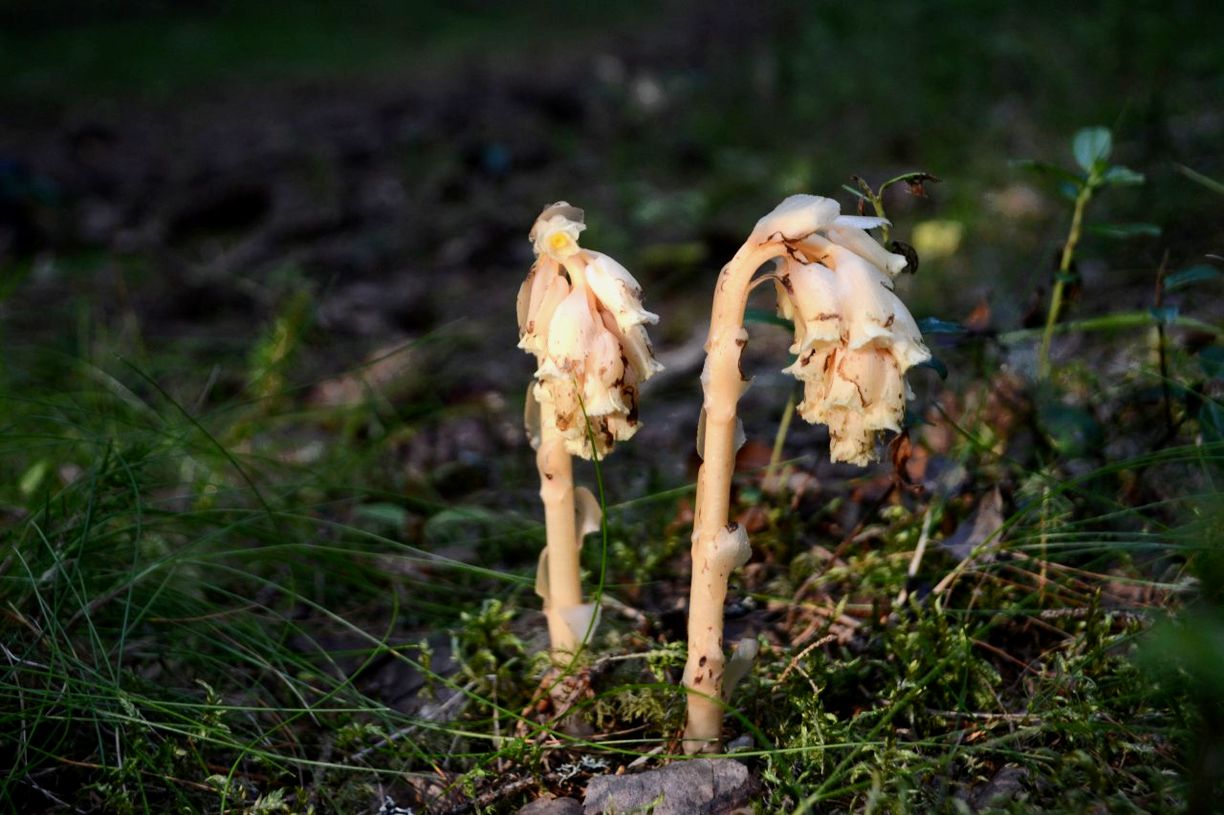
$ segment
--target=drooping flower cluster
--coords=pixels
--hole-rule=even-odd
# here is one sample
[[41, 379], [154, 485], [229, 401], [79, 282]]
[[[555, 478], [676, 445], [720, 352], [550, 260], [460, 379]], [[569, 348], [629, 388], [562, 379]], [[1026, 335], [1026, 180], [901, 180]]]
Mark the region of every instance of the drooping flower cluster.
[[795, 324], [795, 341], [790, 350], [798, 359], [785, 370], [804, 382], [804, 399], [797, 407], [804, 420], [829, 426], [832, 460], [863, 465], [876, 458], [876, 438], [880, 430], [900, 430], [906, 399], [913, 397], [903, 377], [907, 369], [931, 358], [914, 319], [893, 290], [893, 278], [905, 268], [906, 258], [887, 251], [864, 230], [883, 224], [883, 219], [841, 215], [837, 201], [807, 194], [789, 197], [758, 223], [751, 237], [760, 245], [774, 240], [784, 243], [788, 252], [779, 259], [776, 275], [780, 313]]
[[544, 209], [529, 233], [537, 259], [518, 294], [519, 348], [534, 354], [539, 362], [528, 400], [528, 429], [534, 444], [538, 444], [540, 416], [552, 416], [570, 454], [590, 459], [593, 450], [603, 456], [616, 441], [629, 439], [637, 430], [638, 386], [662, 368], [655, 359], [644, 325], [657, 322], [657, 316], [642, 309], [640, 286], [626, 269], [607, 255], [580, 247], [577, 236], [585, 227], [582, 210], [560, 201]]

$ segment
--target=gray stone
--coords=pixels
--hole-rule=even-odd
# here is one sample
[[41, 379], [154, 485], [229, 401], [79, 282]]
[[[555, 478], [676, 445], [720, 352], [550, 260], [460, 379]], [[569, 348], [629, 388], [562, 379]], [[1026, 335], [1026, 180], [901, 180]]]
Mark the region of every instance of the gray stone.
[[977, 812], [996, 807], [1003, 807], [1010, 803], [1024, 801], [1025, 787], [1029, 774], [1026, 769], [1014, 764], [1008, 764], [1000, 768], [991, 781], [972, 790], [969, 802], [971, 810]]
[[653, 815], [726, 815], [749, 802], [754, 786], [746, 766], [736, 761], [724, 759], [697, 759], [677, 762], [663, 768], [638, 774], [596, 776], [589, 781], [584, 802], [584, 815], [626, 815], [649, 812]]
[[516, 815], [582, 815], [582, 806], [577, 800], [570, 798], [551, 798], [549, 799], [539, 799], [526, 805], [518, 810]]

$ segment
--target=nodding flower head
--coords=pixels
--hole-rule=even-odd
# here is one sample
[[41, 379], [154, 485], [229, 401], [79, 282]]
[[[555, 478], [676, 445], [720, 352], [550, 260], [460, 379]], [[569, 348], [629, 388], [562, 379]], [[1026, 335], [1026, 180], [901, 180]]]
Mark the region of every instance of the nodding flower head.
[[906, 400], [912, 396], [903, 378], [909, 368], [930, 358], [914, 319], [893, 290], [893, 278], [906, 267], [905, 257], [888, 252], [864, 230], [884, 224], [884, 219], [841, 215], [836, 200], [807, 195], [791, 196], [757, 224], [750, 239], [760, 245], [771, 242], [784, 244], [787, 252], [779, 258], [776, 271], [779, 311], [795, 325], [795, 341], [790, 350], [797, 359], [786, 371], [804, 382], [804, 398], [797, 409], [808, 422], [827, 424], [831, 433], [831, 459], [863, 465], [876, 458], [876, 438], [880, 430], [900, 430]]
[[571, 206], [565, 202], [559, 202], [546, 208], [537, 219], [529, 235], [537, 256], [545, 256], [559, 262], [579, 252], [578, 237], [585, 227], [582, 210]]
[[[532, 428], [533, 417], [552, 415], [570, 453], [585, 458], [609, 452], [615, 441], [628, 439], [637, 431], [638, 385], [661, 369], [654, 357], [644, 325], [657, 322], [657, 316], [642, 309], [640, 286], [626, 269], [610, 257], [581, 247], [577, 239], [584, 228], [583, 211], [563, 201], [545, 208], [529, 233], [537, 259], [518, 294], [519, 347], [537, 356], [538, 366], [529, 396], [528, 431], [534, 446], [539, 444], [539, 428]], [[551, 405], [552, 411], [533, 412], [531, 402]]]

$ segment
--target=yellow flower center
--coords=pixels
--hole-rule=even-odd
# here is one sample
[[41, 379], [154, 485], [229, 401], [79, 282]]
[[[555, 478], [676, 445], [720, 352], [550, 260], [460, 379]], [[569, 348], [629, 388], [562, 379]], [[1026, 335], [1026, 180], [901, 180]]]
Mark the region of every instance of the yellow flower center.
[[555, 252], [559, 252], [568, 248], [572, 244], [572, 240], [565, 232], [555, 232], [548, 240], [550, 249]]

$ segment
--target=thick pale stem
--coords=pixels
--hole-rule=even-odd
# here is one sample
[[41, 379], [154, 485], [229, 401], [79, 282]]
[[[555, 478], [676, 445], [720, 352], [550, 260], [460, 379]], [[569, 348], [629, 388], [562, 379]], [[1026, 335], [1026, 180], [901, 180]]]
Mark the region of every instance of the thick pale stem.
[[728, 529], [730, 494], [735, 458], [736, 405], [744, 387], [739, 358], [746, 338], [742, 322], [751, 280], [761, 266], [785, 251], [778, 243], [743, 247], [720, 273], [715, 293], [708, 341], [704, 393], [705, 426], [701, 468], [698, 476], [694, 528], [692, 538], [692, 574], [688, 628], [688, 655], [684, 677], [689, 703], [684, 745], [686, 753], [716, 752], [721, 748], [722, 690], [725, 656], [723, 648], [723, 608], [729, 575], [741, 559], [724, 544], [734, 528]]
[[540, 494], [545, 508], [548, 590], [549, 597], [544, 601], [554, 662], [561, 664], [569, 662], [578, 650], [581, 634], [574, 632], [567, 622], [567, 611], [582, 604], [578, 541], [576, 532], [572, 460], [565, 447], [565, 441], [556, 424], [556, 417], [551, 402], [541, 404], [541, 434], [537, 460], [541, 483]]

